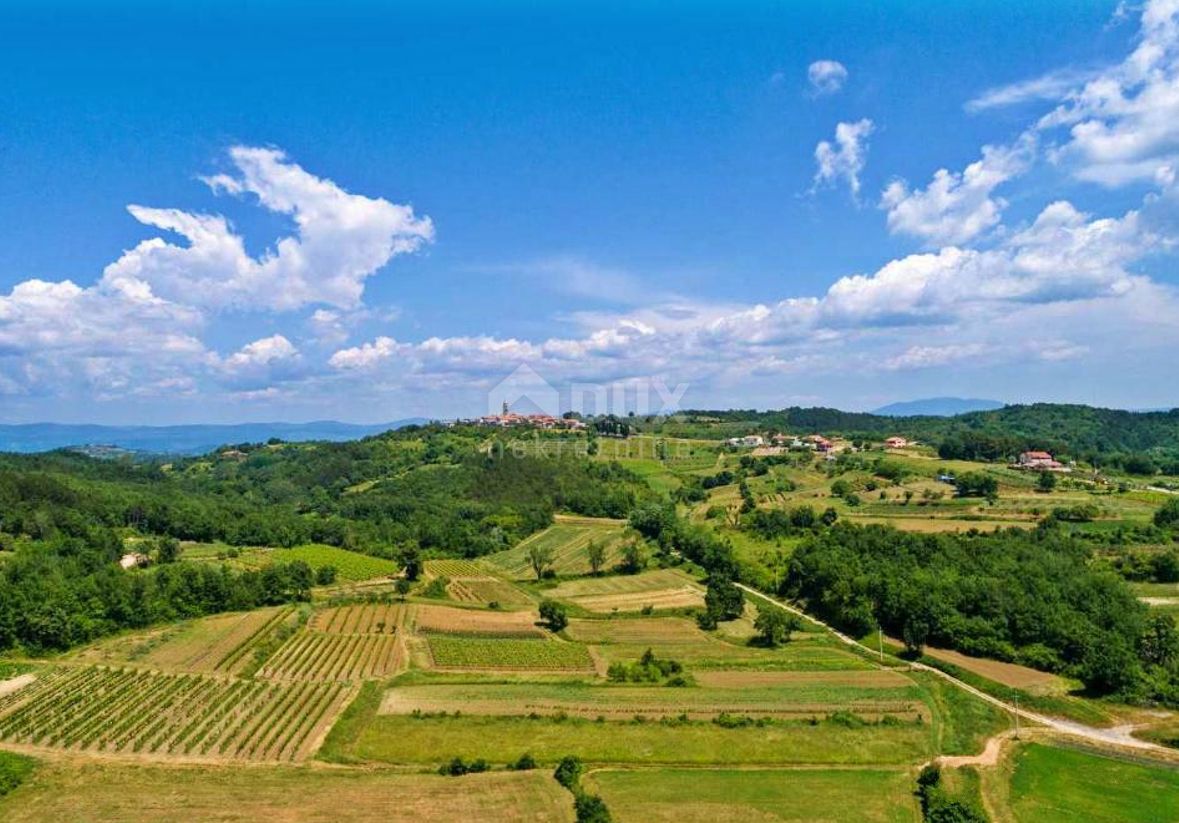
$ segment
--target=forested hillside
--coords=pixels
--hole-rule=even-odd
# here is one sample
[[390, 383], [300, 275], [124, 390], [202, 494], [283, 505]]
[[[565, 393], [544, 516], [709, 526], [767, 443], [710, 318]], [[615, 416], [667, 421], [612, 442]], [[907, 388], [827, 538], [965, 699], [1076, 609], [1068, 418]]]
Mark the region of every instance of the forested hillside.
[[305, 598], [314, 580], [305, 564], [275, 564], [258, 573], [163, 563], [132, 576], [116, 565], [131, 539], [144, 539], [154, 555], [161, 539], [288, 547], [313, 541], [400, 560], [423, 552], [472, 557], [503, 549], [551, 523], [554, 511], [600, 516], [624, 517], [647, 490], [638, 479], [617, 465], [576, 459], [484, 454], [479, 451], [485, 432], [435, 427], [394, 432], [356, 442], [241, 446], [200, 458], [163, 464], [97, 460], [72, 453], [0, 457], [0, 551], [0, 635], [0, 647], [63, 648], [124, 627]]
[[1174, 474], [1179, 464], [1179, 408], [1164, 412], [1134, 412], [1077, 405], [1040, 403], [1028, 405], [1013, 405], [990, 411], [980, 411], [949, 417], [894, 417], [824, 408], [791, 408], [761, 412], [753, 410], [710, 411], [694, 410], [684, 412], [682, 422], [646, 424], [651, 427], [705, 437], [724, 437], [749, 428], [797, 433], [819, 432], [869, 440], [897, 434], [939, 446], [944, 457], [1006, 461], [1025, 449], [1046, 449], [1065, 457], [1135, 469], [1135, 473], [1149, 474], [1159, 470]]

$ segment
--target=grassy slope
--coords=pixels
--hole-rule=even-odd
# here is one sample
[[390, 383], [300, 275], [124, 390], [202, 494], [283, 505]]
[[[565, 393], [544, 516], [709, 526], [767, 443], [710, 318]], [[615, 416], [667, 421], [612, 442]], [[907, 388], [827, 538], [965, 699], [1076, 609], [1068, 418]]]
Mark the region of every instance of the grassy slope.
[[1014, 755], [1014, 771], [1010, 783], [1008, 801], [1012, 818], [1017, 821], [1077, 823], [1084, 821], [1106, 821], [1122, 823], [1150, 823], [1179, 820], [1179, 769], [1139, 764], [1071, 749], [1032, 744], [1022, 748]]
[[637, 771], [596, 771], [583, 781], [590, 790], [600, 792], [618, 823], [646, 821], [674, 823], [713, 823], [718, 820], [861, 821], [868, 823], [888, 823], [919, 820], [920, 813], [912, 793], [913, 778], [907, 769], [805, 770], [762, 771], [758, 770], [686, 770], [662, 769]]
[[0, 802], [0, 818], [11, 823], [42, 821], [116, 820], [128, 823], [169, 822], [177, 820], [231, 821], [284, 820], [337, 822], [345, 809], [348, 821], [362, 821], [479, 820], [573, 821], [571, 796], [544, 772], [502, 772], [457, 778], [367, 770], [357, 771], [293, 768], [245, 769], [229, 767], [146, 766], [87, 761], [44, 763], [21, 787]]

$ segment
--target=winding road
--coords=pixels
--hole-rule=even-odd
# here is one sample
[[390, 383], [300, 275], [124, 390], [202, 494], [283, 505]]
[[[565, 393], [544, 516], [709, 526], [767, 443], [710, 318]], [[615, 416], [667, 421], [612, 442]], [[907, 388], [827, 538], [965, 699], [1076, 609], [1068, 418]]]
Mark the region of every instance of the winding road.
[[[919, 662], [909, 662], [910, 669], [929, 672], [949, 682], [972, 695], [1022, 719], [1041, 725], [1061, 734], [1084, 739], [1101, 745], [1118, 747], [1157, 754], [1171, 760], [1176, 757], [1176, 750], [1136, 738], [1131, 734], [1137, 726], [1130, 724], [1105, 728], [1095, 727], [1034, 712], [1003, 701], [935, 667]], [[791, 604], [765, 594], [744, 584], [736, 583], [738, 587], [748, 594], [784, 609], [826, 629], [844, 644], [875, 656], [879, 653]], [[997, 747], [1005, 733], [988, 742], [988, 750], [993, 744]]]

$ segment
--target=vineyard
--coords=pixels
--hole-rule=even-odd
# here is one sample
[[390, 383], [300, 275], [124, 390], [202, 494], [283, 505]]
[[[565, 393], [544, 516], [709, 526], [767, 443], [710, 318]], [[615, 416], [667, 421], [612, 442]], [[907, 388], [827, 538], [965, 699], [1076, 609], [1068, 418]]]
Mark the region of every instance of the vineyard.
[[311, 631], [332, 634], [390, 634], [405, 626], [409, 608], [401, 604], [377, 604], [359, 604], [325, 608], [314, 613], [307, 627]]
[[544, 531], [529, 537], [511, 549], [488, 556], [485, 561], [515, 580], [534, 579], [535, 573], [530, 562], [530, 551], [536, 547], [553, 552], [551, 570], [562, 576], [590, 573], [587, 550], [590, 543], [594, 542], [606, 548], [604, 569], [610, 569], [620, 561], [625, 525], [618, 521], [583, 518], [563, 519]]
[[32, 684], [0, 701], [0, 741], [83, 751], [163, 755], [190, 758], [224, 758], [273, 761], [303, 760], [316, 748], [320, 736], [352, 694], [342, 685], [305, 682], [289, 685], [246, 680], [230, 680], [194, 674], [169, 674], [97, 666], [48, 669]]
[[541, 639], [529, 640], [507, 638], [461, 637], [446, 635], [430, 635], [429, 648], [435, 665], [444, 668], [469, 669], [591, 671], [594, 665], [587, 648], [580, 644]]
[[453, 578], [447, 588], [447, 592], [452, 599], [461, 602], [479, 604], [495, 603], [501, 606], [507, 607], [531, 605], [533, 601], [527, 594], [512, 584], [498, 578], [484, 577]]
[[487, 575], [487, 570], [474, 560], [458, 559], [438, 559], [425, 561], [425, 570], [429, 576], [464, 577], [478, 577]]
[[302, 560], [306, 562], [315, 570], [323, 566], [333, 566], [337, 571], [337, 580], [344, 582], [356, 582], [385, 577], [394, 577], [400, 573], [402, 567], [397, 562], [324, 545], [312, 544], [287, 549], [275, 549], [269, 553], [271, 559], [287, 562]]
[[389, 634], [327, 634], [307, 631], [294, 634], [268, 659], [258, 674], [264, 678], [283, 681], [328, 681], [345, 682], [387, 676], [397, 668], [403, 656], [399, 639]]

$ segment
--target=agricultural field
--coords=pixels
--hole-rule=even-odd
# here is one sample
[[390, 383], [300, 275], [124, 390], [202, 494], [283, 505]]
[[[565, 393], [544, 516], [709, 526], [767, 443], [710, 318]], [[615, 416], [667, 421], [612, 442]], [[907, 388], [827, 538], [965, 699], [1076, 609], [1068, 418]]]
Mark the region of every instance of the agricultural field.
[[530, 536], [511, 549], [487, 556], [484, 560], [488, 565], [515, 580], [535, 580], [535, 573], [529, 559], [529, 553], [536, 546], [552, 552], [552, 571], [559, 576], [585, 575], [591, 572], [586, 549], [592, 541], [605, 548], [605, 570], [613, 568], [620, 560], [626, 524], [620, 521], [586, 518], [560, 517], [554, 525], [543, 531]]
[[920, 820], [920, 810], [912, 792], [912, 775], [908, 769], [861, 768], [833, 770], [814, 769], [748, 770], [653, 769], [649, 770], [600, 769], [586, 776], [585, 784], [604, 798], [615, 820], [621, 823], [712, 823], [719, 820], [775, 821], [857, 820], [867, 823], [897, 823]]
[[386, 603], [361, 603], [317, 609], [307, 624], [308, 631], [330, 634], [392, 634], [398, 629], [406, 625], [411, 607], [402, 604]]
[[[1179, 820], [1179, 768], [1117, 759], [1092, 752], [1038, 744], [1027, 744], [1014, 753], [1009, 785], [989, 786], [995, 806], [1019, 823], [1072, 823], [1079, 820], [1125, 823], [1151, 823]], [[1002, 783], [996, 776], [992, 783]], [[984, 791], [989, 782], [984, 777]]]
[[335, 684], [300, 683], [289, 685], [191, 675], [168, 674], [97, 666], [54, 668], [40, 674], [35, 681], [0, 701], [0, 741], [57, 749], [198, 758], [286, 761], [306, 759], [350, 695], [345, 687]]
[[544, 771], [473, 774], [456, 783], [454, 778], [371, 769], [317, 769], [294, 765], [244, 769], [231, 765], [143, 765], [92, 760], [44, 762], [18, 791], [0, 799], [0, 818], [9, 823], [98, 820], [126, 823], [172, 823], [178, 819], [230, 823], [253, 823], [260, 820], [329, 822], [344, 819], [366, 823], [419, 823], [426, 820], [515, 820], [533, 823], [573, 823], [573, 798]]
[[703, 607], [704, 591], [696, 581], [684, 573], [674, 569], [659, 569], [632, 575], [617, 575], [595, 578], [584, 578], [567, 581], [545, 591], [547, 597], [568, 602], [592, 612], [603, 613], [641, 611], [649, 607], [653, 610]]
[[536, 623], [539, 617], [536, 612], [507, 612], [460, 608], [453, 606], [437, 606], [425, 603], [418, 603], [410, 606], [413, 625], [421, 632], [432, 634], [455, 634], [476, 637], [545, 637], [545, 632]]
[[692, 669], [783, 669], [799, 671], [871, 670], [871, 664], [846, 650], [823, 634], [799, 632], [789, 644], [777, 649], [766, 649], [743, 642], [729, 642], [717, 634], [700, 631], [693, 619], [669, 616], [614, 619], [572, 619], [566, 633], [571, 639], [592, 645], [596, 654], [607, 663], [634, 661], [649, 648], [659, 657], [681, 661]]
[[320, 544], [310, 544], [288, 548], [247, 547], [237, 549], [221, 544], [189, 544], [183, 544], [182, 558], [187, 562], [212, 562], [225, 564], [235, 568], [258, 570], [275, 561], [290, 562], [302, 559], [315, 571], [324, 566], [333, 566], [337, 571], [337, 580], [342, 583], [357, 583], [376, 579], [396, 577], [400, 572], [402, 567], [394, 561]]
[[259, 676], [271, 680], [295, 682], [308, 681], [352, 682], [358, 680], [385, 677], [397, 670], [404, 658], [403, 645], [398, 638], [385, 633], [335, 634], [307, 631], [294, 634], [268, 659], [259, 672]]
[[255, 651], [281, 630], [292, 625], [297, 618], [296, 610], [289, 606], [214, 616], [184, 623], [146, 633], [121, 636], [87, 647], [72, 655], [70, 659], [76, 662], [112, 665], [131, 665], [167, 671], [237, 675], [252, 664]]
[[833, 678], [824, 673], [790, 672], [717, 672], [701, 677], [698, 687], [671, 688], [660, 686], [573, 683], [501, 684], [472, 683], [395, 686], [384, 695], [380, 714], [461, 712], [489, 716], [568, 715], [629, 721], [638, 715], [653, 719], [685, 717], [710, 720], [724, 713], [754, 717], [781, 718], [822, 716], [843, 709], [872, 720], [887, 716], [910, 722], [920, 716], [925, 723], [930, 719], [920, 688], [911, 680], [891, 671], [848, 672]]
[[449, 634], [429, 635], [428, 646], [433, 663], [436, 667], [451, 669], [592, 671], [593, 662], [585, 645], [549, 639], [529, 639], [478, 637], [462, 637]]
[[482, 576], [484, 577], [472, 577], [452, 578], [447, 587], [448, 596], [456, 602], [486, 605], [494, 604], [498, 607], [510, 608], [532, 606], [535, 602], [528, 594], [513, 584], [495, 577]]

